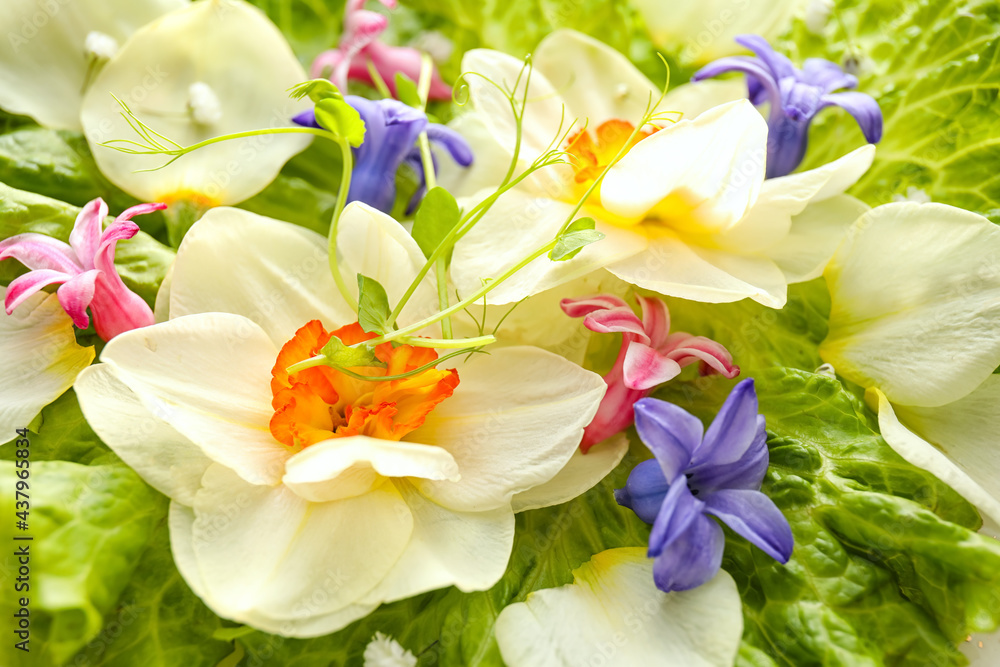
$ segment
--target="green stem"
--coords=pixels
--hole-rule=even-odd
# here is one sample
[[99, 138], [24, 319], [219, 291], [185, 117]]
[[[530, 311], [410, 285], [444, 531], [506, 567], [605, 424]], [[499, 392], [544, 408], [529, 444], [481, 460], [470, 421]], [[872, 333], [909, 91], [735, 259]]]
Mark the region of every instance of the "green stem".
[[480, 337], [457, 339], [434, 339], [430, 338], [405, 336], [399, 339], [398, 342], [416, 347], [426, 347], [438, 349], [466, 349], [476, 347], [481, 347], [496, 342], [495, 336], [491, 335], [478, 336]]
[[[384, 98], [392, 98], [393, 96], [386, 83], [375, 66], [371, 58], [367, 58], [367, 67], [373, 83], [376, 88]], [[346, 90], [341, 92], [346, 94]]]
[[[442, 356], [424, 365], [402, 374], [382, 376], [370, 376], [357, 373], [341, 367], [334, 367], [337, 371], [352, 378], [364, 381], [390, 381], [402, 379], [424, 372], [451, 358], [477, 351], [473, 349], [460, 349]], [[315, 366], [324, 365], [323, 361], [311, 363], [318, 359], [326, 359], [321, 355], [287, 367], [286, 371], [290, 374]]]
[[189, 146], [174, 150], [161, 150], [139, 151], [128, 149], [121, 149], [111, 144], [115, 142], [125, 140], [111, 140], [100, 145], [131, 154], [163, 154], [179, 157], [203, 147], [225, 141], [269, 134], [305, 133], [336, 140], [336, 136], [326, 130], [308, 127], [281, 127], [246, 131], [224, 135], [205, 140]]
[[343, 165], [342, 175], [335, 207], [330, 227], [328, 245], [329, 264], [335, 283], [343, 298], [350, 308], [356, 311], [358, 306], [357, 302], [349, 290], [340, 269], [337, 248], [337, 242], [340, 217], [346, 204], [351, 182], [353, 166], [353, 156], [349, 145], [347, 141], [338, 137], [336, 140], [341, 149]]

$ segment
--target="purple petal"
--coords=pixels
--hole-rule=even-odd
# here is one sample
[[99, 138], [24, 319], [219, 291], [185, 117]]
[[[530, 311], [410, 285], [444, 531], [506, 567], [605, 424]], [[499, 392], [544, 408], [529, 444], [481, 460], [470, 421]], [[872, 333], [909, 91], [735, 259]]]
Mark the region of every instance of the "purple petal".
[[462, 135], [447, 126], [432, 123], [427, 126], [426, 131], [429, 140], [444, 147], [456, 163], [464, 167], [470, 166], [474, 159], [472, 149]]
[[[767, 67], [756, 59], [744, 56], [723, 57], [699, 69], [691, 78], [691, 82], [695, 82], [714, 77], [724, 73], [736, 71], [746, 73], [748, 83], [748, 96], [753, 104], [758, 105], [768, 100], [774, 108], [780, 106], [780, 94], [777, 81]], [[757, 82], [752, 86], [751, 81]]]
[[72, 275], [66, 273], [48, 269], [37, 269], [29, 272], [13, 280], [8, 286], [5, 301], [5, 311], [9, 315], [22, 303], [32, 295], [48, 285], [65, 282], [71, 279]]
[[704, 503], [694, 497], [694, 493], [687, 487], [687, 480], [682, 474], [671, 483], [664, 497], [655, 519], [650, 535], [648, 553], [649, 557], [655, 557], [679, 538], [697, 518], [701, 517], [704, 509]]
[[651, 459], [639, 463], [630, 473], [624, 488], [615, 490], [614, 493], [617, 504], [630, 509], [641, 519], [650, 525], [655, 522], [670, 486], [658, 464], [655, 460]]
[[692, 468], [688, 471], [691, 476], [688, 483], [704, 492], [709, 493], [721, 489], [738, 489], [759, 490], [769, 463], [769, 453], [766, 443], [765, 418], [758, 415], [757, 432], [752, 444], [740, 459], [731, 463], [719, 465], [706, 465]]
[[95, 269], [80, 274], [63, 284], [57, 291], [59, 301], [63, 308], [73, 320], [74, 325], [81, 329], [87, 328], [90, 321], [87, 310], [94, 298], [97, 279], [101, 272]]
[[809, 58], [804, 61], [802, 72], [802, 80], [809, 84], [821, 88], [824, 93], [828, 93], [845, 88], [855, 88], [858, 84], [857, 78], [851, 74], [845, 73], [841, 67], [835, 63], [821, 58]]
[[782, 54], [776, 52], [763, 36], [752, 35], [740, 35], [735, 38], [736, 42], [752, 51], [764, 64], [770, 71], [774, 80], [779, 80], [786, 77], [797, 77], [798, 72], [789, 59]]
[[706, 583], [714, 577], [721, 567], [724, 545], [724, 535], [721, 527], [712, 519], [704, 515], [698, 515], [687, 530], [656, 558], [654, 565], [654, 580], [658, 588], [666, 592], [690, 590]]
[[108, 207], [100, 197], [89, 202], [82, 208], [75, 221], [73, 229], [70, 234], [69, 243], [73, 249], [83, 269], [94, 269], [93, 260], [100, 244], [103, 222], [108, 214]]
[[758, 77], [753, 75], [747, 75], [746, 80], [748, 91], [748, 98], [754, 106], [759, 106], [768, 101], [769, 101], [769, 90], [763, 85]]
[[[414, 150], [404, 158], [403, 164], [409, 166], [414, 172], [417, 178], [418, 186], [411, 197], [406, 210], [407, 215], [413, 213], [419, 205], [426, 193], [426, 175], [423, 165], [422, 155], [421, 157], [419, 150]], [[432, 161], [434, 165], [435, 173], [437, 162], [432, 154]]]
[[43, 234], [31, 233], [25, 233], [11, 237], [0, 242], [0, 260], [11, 258], [15, 259], [34, 271], [44, 269], [76, 274], [83, 270], [76, 258], [76, 254], [68, 244]]
[[705, 496], [705, 511], [718, 517], [732, 529], [779, 562], [786, 563], [791, 556], [793, 545], [793, 538], [790, 526], [786, 518], [769, 497], [758, 491], [732, 489], [718, 491]]
[[292, 119], [292, 121], [301, 126], [322, 129], [316, 120], [314, 109], [309, 109], [296, 115]]
[[811, 118], [793, 120], [780, 111], [776, 114], [772, 113], [768, 121], [767, 155], [766, 162], [766, 178], [773, 178], [787, 175], [796, 169], [801, 163], [806, 151], [808, 136], [808, 129]]
[[879, 106], [875, 99], [865, 93], [855, 92], [825, 94], [821, 99], [819, 108], [824, 108], [830, 106], [838, 106], [844, 109], [856, 119], [868, 143], [878, 143], [882, 137], [883, 127], [883, 117]]
[[674, 479], [686, 471], [690, 464], [692, 455], [698, 448], [702, 440], [703, 426], [699, 419], [679, 407], [661, 400], [650, 398], [643, 398], [634, 404], [635, 427], [643, 443], [652, 451], [667, 479]]
[[738, 383], [730, 393], [714, 420], [707, 430], [701, 444], [694, 453], [692, 460], [692, 466], [720, 465], [739, 461], [746, 453], [753, 443], [758, 430], [758, 404], [753, 379], [749, 378]]

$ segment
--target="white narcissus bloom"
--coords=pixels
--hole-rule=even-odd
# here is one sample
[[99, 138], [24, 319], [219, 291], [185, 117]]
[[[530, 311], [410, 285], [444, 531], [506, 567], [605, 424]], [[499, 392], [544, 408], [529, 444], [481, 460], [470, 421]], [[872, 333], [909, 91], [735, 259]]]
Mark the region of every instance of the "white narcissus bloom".
[[82, 130], [80, 119], [81, 99], [97, 72], [136, 29], [164, 14], [187, 4], [186, 0], [5, 0], [0, 5], [0, 32], [4, 37], [0, 42], [0, 107], [10, 112], [31, 116], [42, 125], [57, 129]]
[[237, 203], [254, 195], [270, 183], [287, 160], [306, 146], [310, 138], [299, 134], [256, 136], [217, 143], [197, 150], [162, 169], [145, 171], [165, 164], [169, 156], [128, 154], [101, 145], [102, 141], [140, 139], [123, 116], [113, 94], [123, 101], [142, 122], [183, 147], [226, 134], [259, 129], [292, 126], [291, 117], [308, 107], [308, 102], [289, 99], [287, 89], [308, 78], [281, 33], [260, 10], [241, 0], [198, 0], [141, 28], [100, 71], [83, 100], [82, 124], [100, 170], [115, 184], [143, 201], [191, 200], [204, 207]]
[[[667, 295], [708, 302], [736, 301], [748, 297], [776, 309], [785, 303], [787, 284], [818, 277], [847, 227], [868, 207], [843, 192], [870, 167], [875, 149], [868, 144], [821, 168], [764, 181], [767, 123], [746, 99], [713, 107], [691, 120], [682, 120], [653, 132], [647, 127], [576, 216], [593, 216], [605, 238], [584, 248], [575, 258], [557, 263], [540, 257], [490, 293], [491, 303], [511, 303], [604, 267], [623, 281]], [[536, 51], [522, 133], [521, 149], [525, 164], [544, 152], [562, 124], [564, 132], [572, 119], [588, 120], [586, 131], [576, 130], [563, 148], [573, 156], [573, 167], [551, 167], [541, 171], [501, 197], [473, 230], [456, 245], [451, 276], [462, 294], [478, 288], [482, 279], [496, 277], [555, 236], [586, 190], [623, 147], [646, 106], [654, 87], [618, 52], [576, 33], [561, 30], [545, 39]], [[468, 136], [475, 152], [484, 141], [493, 153], [510, 155], [517, 133], [506, 102], [493, 86], [469, 74], [471, 102], [484, 131]], [[496, 51], [470, 50], [462, 67], [512, 87], [523, 65], [516, 59]], [[503, 172], [503, 160], [491, 160], [494, 174]], [[479, 171], [476, 184], [485, 184], [489, 179]], [[669, 95], [659, 109], [673, 109]], [[483, 199], [483, 191], [469, 199]]]
[[831, 292], [830, 331], [818, 350], [840, 375], [868, 389], [867, 399], [877, 411], [880, 429], [887, 443], [909, 463], [933, 473], [995, 522], [1000, 522], [1000, 375], [993, 374], [1000, 364], [1000, 229], [982, 216], [943, 204], [892, 203], [875, 208], [858, 220], [824, 272]]
[[[207, 212], [184, 239], [158, 311], [167, 321], [115, 337], [104, 349], [99, 363], [83, 372], [75, 385], [85, 417], [104, 441], [151, 484], [171, 498], [171, 546], [180, 572], [191, 587], [218, 615], [286, 636], [329, 634], [384, 603], [452, 584], [465, 591], [487, 589], [503, 576], [512, 546], [515, 511], [563, 501], [586, 490], [619, 462], [625, 447], [604, 458], [601, 475], [580, 474], [573, 455], [605, 391], [601, 378], [553, 354], [531, 347], [507, 347], [450, 368], [431, 369], [405, 379], [379, 383], [355, 380], [323, 366], [288, 376], [287, 365], [313, 355], [332, 329], [357, 318], [339, 296], [327, 267], [326, 240], [313, 232], [236, 209], [217, 208]], [[346, 274], [361, 273], [380, 281], [394, 303], [425, 260], [417, 245], [395, 220], [363, 204], [353, 202], [342, 215], [340, 253]], [[429, 349], [383, 344], [378, 350], [393, 375], [422, 365], [435, 357]], [[418, 292], [400, 320], [410, 321], [433, 306], [435, 289]], [[338, 331], [348, 343], [365, 336], [355, 323]]]
[[600, 664], [621, 667], [728, 667], [732, 665], [738, 651], [743, 629], [742, 606], [735, 581], [723, 570], [707, 583], [693, 590], [666, 594], [655, 587], [653, 576], [653, 561], [647, 557], [645, 548], [616, 548], [599, 553], [574, 571], [574, 584], [532, 592], [525, 601], [507, 606], [497, 618], [495, 634], [502, 656], [508, 667], [574, 667]]
[[[8, 316], [0, 307], [0, 357], [4, 360], [0, 368], [0, 444], [15, 438], [17, 428], [26, 428], [42, 409], [71, 387], [79, 372], [88, 366], [94, 358], [94, 348], [80, 346], [76, 341], [72, 320], [64, 311], [56, 295], [42, 293], [31, 296]], [[0, 303], [5, 299], [7, 288], [0, 286]]]

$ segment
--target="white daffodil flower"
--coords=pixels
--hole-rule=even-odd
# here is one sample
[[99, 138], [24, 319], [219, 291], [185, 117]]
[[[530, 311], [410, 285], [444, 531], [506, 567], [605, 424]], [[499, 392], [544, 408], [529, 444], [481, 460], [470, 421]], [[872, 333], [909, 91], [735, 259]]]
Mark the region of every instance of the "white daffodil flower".
[[742, 49], [733, 41], [736, 36], [744, 34], [758, 34], [769, 40], [780, 35], [789, 28], [794, 14], [806, 6], [805, 0], [706, 0], [697, 2], [667, 3], [657, 0], [635, 0], [635, 6], [643, 18], [655, 43], [677, 55], [683, 63], [703, 64], [721, 57], [741, 53]]
[[0, 32], [4, 37], [0, 42], [0, 107], [10, 112], [31, 116], [42, 125], [57, 129], [81, 130], [80, 111], [82, 98], [98, 72], [135, 30], [162, 15], [187, 4], [187, 0], [5, 0], [0, 5]]
[[868, 389], [867, 399], [878, 412], [880, 429], [887, 443], [909, 463], [933, 473], [994, 521], [1000, 520], [1000, 375], [993, 373], [1000, 364], [1000, 229], [982, 216], [943, 204], [892, 203], [875, 208], [857, 220], [825, 271], [832, 302], [829, 334], [820, 347], [820, 355], [844, 377]]
[[[81, 346], [76, 342], [73, 323], [60, 304], [56, 295], [39, 293], [29, 298], [8, 315], [0, 307], [0, 356], [4, 361], [0, 369], [0, 444], [15, 438], [17, 428], [26, 428], [42, 409], [72, 386], [79, 372], [91, 364], [94, 357], [94, 348]], [[0, 286], [0, 303], [6, 298], [7, 288]]]
[[[286, 636], [315, 636], [335, 631], [386, 602], [451, 585], [467, 591], [490, 588], [504, 573], [513, 543], [514, 511], [571, 498], [597, 481], [570, 466], [585, 426], [593, 416], [606, 389], [601, 378], [553, 354], [531, 347], [506, 347], [451, 368], [438, 367], [392, 382], [361, 381], [324, 366], [289, 375], [287, 366], [315, 353], [334, 327], [347, 345], [366, 336], [336, 289], [327, 267], [326, 240], [313, 232], [236, 209], [216, 208], [206, 213], [183, 240], [159, 312], [169, 320], [116, 337], [104, 348], [100, 362], [83, 373], [75, 385], [86, 418], [105, 442], [151, 484], [171, 498], [171, 547], [180, 572], [191, 587], [218, 615]], [[380, 282], [394, 302], [425, 260], [417, 245], [395, 220], [361, 203], [352, 203], [341, 216], [339, 253], [346, 274], [361, 273]], [[436, 356], [431, 349], [385, 343], [376, 350], [393, 374], [417, 369]], [[412, 298], [400, 321], [413, 321], [432, 307], [436, 293], [431, 285]], [[605, 458], [602, 477], [620, 460]]]
[[743, 630], [742, 606], [736, 584], [726, 572], [721, 571], [705, 585], [689, 591], [665, 593], [657, 589], [653, 580], [653, 561], [647, 557], [645, 548], [618, 548], [599, 553], [573, 572], [574, 584], [530, 593], [526, 601], [507, 606], [496, 619], [495, 633], [502, 657], [509, 667], [578, 667], [582, 665], [614, 665], [618, 667], [730, 667], [736, 658]]
[[[541, 256], [489, 294], [491, 304], [511, 303], [603, 268], [626, 282], [667, 295], [708, 302], [730, 302], [749, 297], [775, 309], [785, 304], [787, 284], [818, 277], [847, 227], [868, 207], [843, 193], [870, 167], [875, 148], [866, 145], [820, 168], [765, 181], [766, 122], [746, 99], [717, 105], [691, 119], [640, 131], [633, 146], [627, 146], [636, 122], [640, 120], [655, 88], [621, 54], [576, 33], [562, 30], [545, 39], [535, 53], [521, 135], [520, 153], [526, 165], [545, 151], [574, 118], [581, 123], [562, 148], [573, 156], [572, 165], [542, 168], [503, 196], [455, 248], [451, 277], [462, 294], [477, 288], [483, 279], [496, 277], [555, 236], [601, 171], [613, 163], [602, 183], [575, 217], [592, 216], [605, 238], [584, 248], [573, 260], [555, 262]], [[511, 155], [518, 135], [507, 101], [492, 85], [471, 74], [467, 78], [480, 132], [467, 136], [478, 155], [480, 139], [487, 138], [488, 163], [503, 164], [493, 153]], [[475, 50], [467, 54], [462, 68], [512, 88], [523, 66], [519, 60], [495, 51]], [[482, 171], [471, 176], [478, 185], [487, 182]], [[527, 75], [520, 77], [518, 97], [522, 94]], [[622, 148], [630, 148], [616, 164], [614, 158]], [[659, 110], [673, 108], [669, 95]], [[487, 196], [485, 190], [469, 199], [474, 202]]]
[[242, 0], [197, 0], [139, 29], [97, 75], [83, 101], [82, 124], [99, 169], [116, 185], [143, 201], [171, 202], [184, 199], [205, 207], [237, 203], [254, 195], [270, 183], [287, 160], [306, 146], [310, 138], [300, 134], [254, 136], [217, 143], [197, 150], [160, 169], [149, 171], [166, 163], [170, 156], [128, 154], [100, 144], [114, 140], [141, 141], [124, 116], [117, 96], [145, 125], [183, 147], [226, 134], [293, 125], [291, 117], [308, 107], [308, 102], [289, 99], [287, 89], [308, 78], [282, 34], [259, 9]]

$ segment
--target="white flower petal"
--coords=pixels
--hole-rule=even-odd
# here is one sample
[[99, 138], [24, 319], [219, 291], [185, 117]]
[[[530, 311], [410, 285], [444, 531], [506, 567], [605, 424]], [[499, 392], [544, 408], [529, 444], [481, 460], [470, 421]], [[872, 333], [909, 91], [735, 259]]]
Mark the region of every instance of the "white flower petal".
[[364, 667], [417, 667], [417, 658], [411, 652], [405, 649], [394, 639], [377, 631], [370, 642], [366, 645], [363, 655]]
[[[91, 363], [95, 355], [93, 347], [84, 348], [77, 343], [71, 318], [62, 310], [56, 295], [38, 294], [30, 297], [8, 316], [0, 305], [0, 349], [4, 361], [0, 365], [0, 444], [16, 438], [16, 430], [27, 426], [44, 408], [71, 387], [78, 374]], [[0, 285], [0, 304], [6, 297], [6, 288]]]
[[204, 312], [121, 334], [108, 343], [101, 355], [101, 361], [113, 366], [118, 379], [130, 389], [148, 410], [199, 446], [208, 457], [233, 469], [249, 482], [257, 484], [276, 484], [281, 478], [290, 451], [271, 436], [269, 425], [272, 415], [270, 383], [271, 373], [278, 351], [264, 331], [243, 316]]
[[926, 407], [945, 405], [966, 395], [981, 384], [1000, 364], [1000, 229], [982, 216], [942, 204], [893, 203], [880, 206], [863, 215], [850, 231], [825, 270], [832, 301], [829, 334], [820, 347], [820, 355], [843, 376], [864, 387], [877, 386], [893, 403]]
[[412, 533], [413, 520], [404, 500], [390, 483], [355, 498], [323, 503], [308, 503], [282, 485], [271, 487], [247, 484], [232, 471], [216, 464], [207, 471], [195, 503], [191, 545], [208, 606], [224, 617], [243, 622], [258, 612], [277, 621], [307, 620], [344, 611], [380, 581], [399, 559]]
[[511, 506], [515, 512], [520, 512], [560, 504], [576, 498], [596, 485], [617, 466], [628, 451], [629, 443], [625, 433], [620, 433], [594, 446], [585, 454], [578, 448], [563, 468], [550, 480], [527, 491], [514, 495]]
[[765, 252], [782, 270], [789, 284], [808, 281], [821, 276], [827, 264], [849, 229], [860, 216], [870, 209], [865, 203], [848, 195], [839, 195], [809, 205], [799, 214], [792, 218], [792, 224], [788, 235], [778, 243], [767, 248]]
[[80, 115], [81, 101], [88, 77], [89, 62], [86, 44], [89, 35], [99, 35], [121, 44], [138, 28], [164, 14], [187, 4], [185, 0], [108, 0], [85, 2], [22, 0], [5, 0], [0, 5], [0, 31], [4, 36], [0, 43], [0, 107], [12, 113], [30, 115], [42, 125], [57, 129], [81, 130]]
[[498, 143], [491, 132], [484, 117], [480, 112], [469, 110], [450, 120], [447, 126], [460, 133], [470, 146], [474, 157], [473, 163], [466, 168], [449, 159], [440, 160], [437, 174], [438, 184], [444, 187], [457, 198], [469, 197], [484, 189], [494, 190], [499, 186], [510, 164], [511, 154]]
[[689, 245], [669, 232], [651, 241], [644, 252], [607, 266], [609, 271], [624, 281], [665, 295], [712, 303], [732, 302], [748, 297], [768, 307], [779, 308], [784, 305], [787, 295], [787, 287], [783, 273], [773, 261], [762, 255], [746, 255]]
[[[878, 417], [880, 430], [887, 443], [910, 464], [930, 472], [995, 521], [1000, 521], [1000, 488], [997, 483], [996, 434], [995, 414], [999, 391], [995, 382], [981, 396], [931, 411], [924, 415], [925, 408], [903, 410], [891, 404], [885, 395], [877, 389], [872, 390], [878, 398]], [[930, 430], [939, 440], [947, 455], [899, 421], [894, 409], [900, 409], [900, 416], [924, 427], [930, 426]], [[946, 416], [943, 411], [955, 409], [955, 416]], [[972, 420], [967, 426], [961, 423], [963, 417]], [[986, 459], [976, 459], [985, 453]], [[983, 433], [983, 427], [991, 430]], [[983, 408], [989, 411], [984, 415]]]
[[578, 118], [581, 122], [586, 121], [589, 128], [595, 129], [607, 120], [624, 120], [636, 126], [642, 118], [648, 105], [656, 102], [662, 92], [638, 70], [624, 55], [602, 42], [574, 30], [562, 29], [548, 34], [533, 51], [534, 75], [543, 74], [566, 104], [568, 119]]
[[502, 657], [509, 667], [576, 667], [593, 664], [596, 655], [607, 660], [600, 663], [622, 667], [731, 667], [738, 651], [743, 628], [742, 609], [736, 584], [724, 570], [706, 584], [693, 590], [666, 594], [656, 589], [653, 579], [653, 561], [645, 556], [646, 548], [620, 548], [600, 552], [574, 572], [574, 584], [530, 593], [525, 602], [509, 605], [497, 617], [495, 632]]
[[287, 461], [283, 483], [304, 499], [320, 502], [359, 495], [381, 481], [379, 477], [418, 477], [426, 479], [459, 481], [460, 477], [457, 464], [451, 454], [441, 447], [410, 442], [397, 442], [360, 435], [323, 441], [305, 448]]
[[209, 210], [191, 229], [183, 240], [173, 267], [169, 291], [169, 314], [174, 318], [197, 313], [221, 312], [242, 315], [263, 328], [278, 348], [293, 337], [296, 330], [311, 320], [318, 319], [329, 329], [354, 321], [357, 317], [346, 305], [336, 288], [329, 268], [326, 239], [307, 229], [235, 208], [220, 207]]
[[714, 107], [730, 102], [747, 98], [747, 88], [745, 80], [741, 78], [720, 80], [709, 80], [692, 83], [683, 84], [669, 91], [659, 109], [665, 111], [678, 111], [682, 113], [684, 118], [692, 119]]
[[[681, 120], [640, 141], [608, 172], [601, 186], [601, 201], [608, 212], [628, 218], [641, 218], [658, 205], [669, 207], [658, 215], [677, 217], [673, 224], [698, 229], [721, 231], [738, 222], [755, 202], [764, 180], [767, 126], [760, 113], [745, 99], [711, 108], [693, 120]], [[670, 195], [671, 199], [661, 204]]]
[[163, 279], [157, 292], [154, 304], [154, 319], [156, 323], [167, 322], [170, 318], [170, 292], [176, 258], [168, 269]]
[[479, 355], [458, 368], [460, 382], [452, 397], [441, 403], [412, 435], [414, 441], [432, 443], [448, 450], [458, 463], [461, 480], [456, 482], [413, 479], [414, 484], [424, 495], [449, 508], [464, 511], [484, 511], [508, 505], [514, 495], [550, 480], [568, 461], [579, 445], [583, 430], [593, 417], [607, 387], [599, 376], [548, 352], [528, 347], [501, 348], [488, 355]]
[[[572, 204], [527, 194], [514, 189], [501, 197], [476, 225], [456, 246], [451, 265], [451, 277], [460, 294], [467, 295], [482, 287], [482, 279], [498, 277], [554, 237], [574, 208]], [[512, 303], [526, 297], [565, 283], [601, 268], [612, 262], [634, 255], [646, 246], [646, 239], [635, 232], [600, 223], [598, 228], [606, 237], [587, 246], [573, 259], [556, 262], [543, 255], [524, 267], [488, 294], [488, 304]]]
[[140, 474], [146, 482], [172, 499], [187, 505], [192, 504], [204, 473], [212, 462], [200, 448], [146, 408], [136, 394], [117, 378], [114, 367], [108, 364], [98, 364], [84, 370], [77, 379], [74, 388], [87, 421], [101, 439], [126, 463]]
[[[81, 120], [99, 169], [115, 184], [145, 202], [188, 198], [201, 199], [215, 205], [241, 202], [270, 184], [286, 160], [309, 144], [305, 134], [255, 136], [206, 146], [157, 171], [136, 172], [161, 166], [168, 159], [162, 155], [130, 155], [98, 144], [118, 139], [135, 141], [138, 137], [120, 114], [121, 110], [112, 93], [128, 105], [136, 116], [156, 131], [183, 146], [232, 132], [291, 126], [291, 117], [309, 106], [309, 102], [290, 100], [286, 89], [308, 78], [279, 30], [259, 10], [246, 2], [231, 0], [191, 3], [138, 30], [99, 74], [84, 97]], [[207, 86], [219, 101], [220, 121], [212, 123], [198, 122], [190, 109], [192, 84]]]
[[507, 505], [485, 512], [460, 512], [445, 508], [423, 496], [406, 480], [393, 480], [412, 513], [414, 524], [412, 537], [402, 556], [384, 580], [359, 601], [374, 604], [406, 598], [420, 593], [452, 585], [465, 592], [485, 590], [496, 584], [505, 572], [513, 544], [515, 523], [513, 513]]

